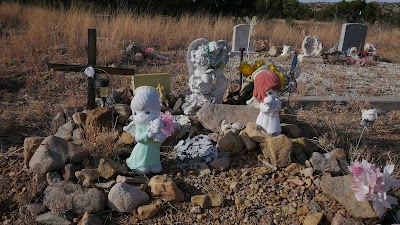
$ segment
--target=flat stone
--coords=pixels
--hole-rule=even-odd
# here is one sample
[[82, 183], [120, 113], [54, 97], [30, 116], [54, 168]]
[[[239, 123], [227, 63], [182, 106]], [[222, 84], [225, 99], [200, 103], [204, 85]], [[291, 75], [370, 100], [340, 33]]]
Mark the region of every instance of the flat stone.
[[114, 179], [118, 176], [117, 175], [127, 174], [129, 172], [128, 171], [127, 167], [126, 167], [121, 164], [110, 159], [107, 159], [101, 158], [99, 164], [98, 168], [98, 172], [100, 176], [106, 179]]
[[198, 120], [202, 124], [204, 128], [214, 132], [220, 132], [220, 126], [222, 121], [224, 120], [228, 123], [234, 123], [247, 124], [250, 122], [256, 121], [256, 119], [259, 113], [259, 109], [253, 108], [246, 105], [239, 105], [217, 104], [213, 104], [206, 102], [197, 113]]
[[242, 131], [244, 132], [248, 135], [250, 139], [251, 139], [255, 142], [260, 143], [264, 142], [266, 139], [267, 138], [272, 136], [268, 134], [268, 133], [260, 129], [258, 125], [254, 122], [249, 122], [246, 126], [246, 128]]
[[341, 170], [339, 164], [336, 159], [332, 154], [327, 154], [327, 153], [323, 155], [322, 154], [318, 152], [314, 152], [309, 160], [311, 163], [313, 167], [315, 172], [320, 173], [326, 172], [339, 173]]
[[108, 199], [107, 203], [108, 207], [118, 212], [125, 212], [129, 213], [140, 206], [145, 204], [149, 201], [149, 197], [147, 193], [134, 186], [124, 183], [116, 183], [111, 189], [108, 195]]
[[244, 145], [242, 139], [237, 135], [231, 131], [226, 132], [223, 137], [218, 141], [217, 146], [218, 151], [223, 152], [231, 152], [232, 154], [236, 154], [243, 150], [244, 149]]
[[282, 134], [277, 136], [267, 138], [264, 143], [261, 143], [260, 146], [262, 150], [264, 157], [270, 159], [271, 163], [275, 166], [280, 167], [280, 168], [285, 167], [291, 164], [291, 156], [293, 145], [292, 141], [285, 135]]
[[94, 183], [93, 185], [98, 188], [105, 189], [109, 189], [116, 184], [116, 181], [112, 180], [104, 183]]
[[340, 203], [341, 205], [345, 207], [347, 211], [355, 218], [360, 218], [364, 219], [371, 218], [377, 218], [378, 216], [368, 201], [357, 201], [355, 197], [355, 193], [351, 186], [354, 180], [351, 175], [342, 176], [338, 177], [332, 177], [329, 175], [324, 175], [320, 183], [323, 192]]

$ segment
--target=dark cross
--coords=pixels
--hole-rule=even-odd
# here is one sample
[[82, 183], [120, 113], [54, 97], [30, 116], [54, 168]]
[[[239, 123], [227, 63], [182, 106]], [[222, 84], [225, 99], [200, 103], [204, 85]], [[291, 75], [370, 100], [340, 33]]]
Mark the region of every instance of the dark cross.
[[[96, 73], [103, 73], [123, 75], [134, 75], [136, 70], [132, 69], [112, 67], [108, 67], [96, 66], [96, 56], [97, 52], [96, 45], [97, 34], [96, 33], [96, 29], [88, 29], [88, 65], [76, 65], [60, 64], [48, 63], [48, 69], [50, 70], [72, 72], [82, 72], [86, 68], [90, 66], [94, 68]], [[95, 90], [96, 85], [95, 84], [96, 78], [96, 74], [92, 77], [88, 77], [88, 86], [87, 105], [87, 109], [93, 109], [96, 107], [95, 100], [96, 95]]]

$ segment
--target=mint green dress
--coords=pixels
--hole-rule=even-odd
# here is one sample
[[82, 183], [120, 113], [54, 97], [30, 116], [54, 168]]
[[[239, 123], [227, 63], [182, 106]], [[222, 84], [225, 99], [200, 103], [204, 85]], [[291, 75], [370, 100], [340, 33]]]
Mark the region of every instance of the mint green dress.
[[130, 157], [126, 159], [127, 166], [131, 169], [136, 169], [140, 167], [144, 167], [149, 168], [156, 166], [161, 165], [160, 158], [160, 147], [161, 143], [155, 142], [152, 138], [148, 138], [147, 132], [149, 125], [137, 125], [135, 129], [135, 139], [137, 143], [133, 149]]

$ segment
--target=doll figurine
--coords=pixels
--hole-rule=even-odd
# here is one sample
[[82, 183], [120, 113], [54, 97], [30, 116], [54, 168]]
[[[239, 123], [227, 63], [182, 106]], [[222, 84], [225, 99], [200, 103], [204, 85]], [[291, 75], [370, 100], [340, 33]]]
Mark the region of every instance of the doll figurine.
[[166, 137], [161, 130], [164, 126], [164, 122], [159, 118], [161, 111], [160, 98], [158, 90], [156, 88], [148, 86], [142, 86], [135, 89], [135, 94], [131, 102], [132, 116], [133, 121], [129, 125], [124, 127], [124, 130], [134, 136], [137, 143], [132, 151], [131, 155], [126, 161], [128, 167], [133, 170], [138, 170], [144, 173], [160, 173], [162, 169], [160, 158], [160, 146]]
[[260, 68], [253, 73], [254, 81], [254, 85], [253, 96], [259, 103], [260, 112], [256, 120], [256, 124], [263, 128], [266, 132], [274, 136], [279, 135], [281, 132], [279, 113], [282, 104], [278, 97], [277, 91], [281, 90], [280, 89], [280, 80], [278, 76], [266, 66]]

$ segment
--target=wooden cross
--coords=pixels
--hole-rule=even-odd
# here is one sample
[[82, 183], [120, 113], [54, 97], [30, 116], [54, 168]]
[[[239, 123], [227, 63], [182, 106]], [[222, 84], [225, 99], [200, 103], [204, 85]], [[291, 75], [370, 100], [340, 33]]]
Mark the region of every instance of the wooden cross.
[[96, 95], [95, 90], [96, 73], [102, 73], [124, 75], [135, 75], [135, 70], [131, 69], [112, 67], [106, 67], [96, 66], [96, 56], [97, 52], [96, 45], [97, 34], [96, 33], [96, 29], [88, 29], [88, 65], [76, 65], [60, 64], [48, 63], [48, 69], [50, 70], [70, 72], [81, 72], [91, 65], [95, 70], [95, 75], [92, 77], [88, 77], [88, 86], [87, 105], [87, 109], [93, 109], [96, 107], [95, 100]]

